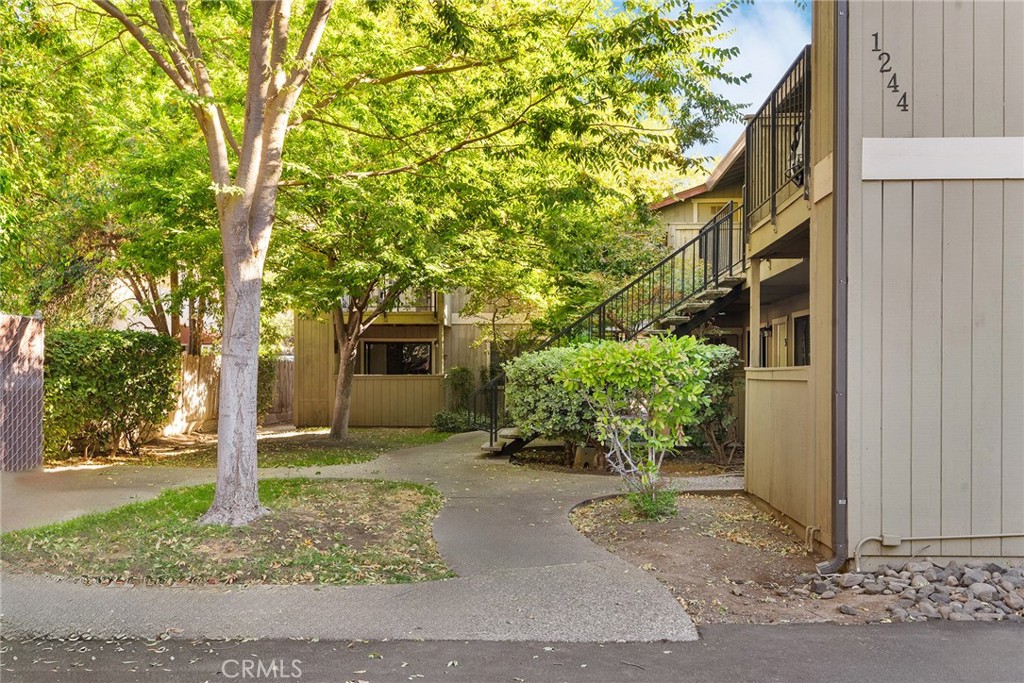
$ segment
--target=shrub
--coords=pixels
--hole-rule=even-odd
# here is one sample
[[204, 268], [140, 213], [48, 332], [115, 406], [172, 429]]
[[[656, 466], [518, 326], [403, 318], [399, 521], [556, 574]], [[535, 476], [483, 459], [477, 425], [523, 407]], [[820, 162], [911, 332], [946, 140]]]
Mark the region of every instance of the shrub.
[[450, 369], [444, 376], [444, 383], [449, 399], [449, 407], [454, 411], [467, 410], [469, 402], [469, 398], [475, 388], [473, 372], [465, 367], [457, 366]]
[[138, 455], [141, 440], [165, 419], [175, 405], [181, 349], [177, 341], [168, 337], [144, 332], [79, 330], [50, 332], [46, 340], [44, 386], [44, 448], [51, 457], [78, 451], [87, 455], [102, 447], [114, 454], [124, 441], [133, 455]]
[[554, 348], [525, 354], [506, 364], [507, 378], [505, 392], [506, 407], [513, 422], [523, 434], [533, 434], [547, 438], [560, 438], [570, 443], [584, 442], [594, 434], [594, 411], [580, 389], [569, 389], [557, 379], [563, 371], [575, 365], [581, 349], [577, 348]]
[[260, 355], [258, 361], [257, 402], [257, 424], [262, 425], [273, 404], [274, 392], [277, 376], [277, 357], [273, 355]]
[[470, 411], [463, 409], [461, 410], [443, 410], [435, 414], [432, 419], [431, 426], [436, 430], [440, 432], [453, 433], [461, 433], [474, 430], [470, 425]]
[[685, 427], [694, 423], [703, 401], [702, 394], [708, 369], [703, 344], [692, 337], [654, 337], [624, 344], [608, 341], [581, 347], [572, 364], [565, 367], [558, 375], [558, 384], [575, 395], [582, 395], [594, 410], [596, 431], [607, 450], [609, 467], [622, 477], [631, 491], [647, 498], [656, 507], [660, 482], [660, 469], [665, 453], [686, 440]]
[[739, 353], [735, 348], [725, 345], [706, 345], [704, 351], [708, 364], [708, 374], [703, 394], [705, 400], [697, 414], [697, 429], [692, 431], [692, 444], [713, 458], [717, 464], [730, 464], [734, 450], [727, 448], [736, 418], [733, 408], [733, 403], [737, 388], [736, 370], [741, 367]]
[[674, 491], [658, 490], [652, 496], [636, 493], [627, 494], [627, 500], [633, 509], [634, 513], [639, 517], [647, 519], [661, 519], [676, 515], [676, 496]]

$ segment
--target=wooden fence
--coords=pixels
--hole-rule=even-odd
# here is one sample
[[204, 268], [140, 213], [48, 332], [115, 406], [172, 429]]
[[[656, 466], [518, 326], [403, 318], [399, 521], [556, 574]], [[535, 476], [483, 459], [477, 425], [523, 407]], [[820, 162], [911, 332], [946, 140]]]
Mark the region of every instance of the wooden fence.
[[216, 428], [219, 403], [219, 382], [220, 360], [219, 356], [197, 356], [183, 355], [181, 361], [178, 403], [176, 408], [168, 418], [162, 431], [164, 436], [187, 434], [197, 431], [207, 431]]
[[281, 358], [277, 360], [276, 379], [271, 407], [263, 424], [291, 423], [293, 419], [293, 406], [294, 362], [293, 358]]
[[[182, 355], [179, 381], [179, 394], [177, 407], [168, 418], [162, 431], [163, 436], [187, 434], [197, 431], [216, 430], [219, 405], [219, 378], [220, 356], [197, 356]], [[277, 376], [272, 404], [265, 425], [292, 421], [292, 391], [294, 375], [294, 361], [289, 358], [280, 358], [277, 363]]]

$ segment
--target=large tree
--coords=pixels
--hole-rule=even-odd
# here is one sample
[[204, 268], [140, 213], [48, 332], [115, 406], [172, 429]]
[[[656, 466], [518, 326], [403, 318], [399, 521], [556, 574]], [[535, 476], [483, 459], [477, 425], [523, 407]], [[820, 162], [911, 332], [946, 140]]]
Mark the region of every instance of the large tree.
[[[734, 51], [714, 47], [723, 9], [697, 13], [689, 4], [634, 2], [611, 8], [586, 0], [488, 2], [483, 0], [338, 0], [265, 0], [246, 5], [230, 2], [76, 0], [49, 3], [49, 12], [72, 25], [88, 46], [81, 58], [102, 50], [123, 50], [129, 57], [123, 69], [137, 69], [146, 61], [165, 80], [163, 85], [135, 93], [140, 99], [180, 102], [201, 131], [220, 232], [224, 290], [216, 498], [203, 521], [243, 525], [262, 514], [256, 482], [256, 378], [262, 281], [281, 187], [418, 172], [448, 155], [486, 147], [529, 145], [556, 148], [567, 157], [634, 157], [649, 163], [688, 165], [678, 152], [686, 144], [709, 140], [715, 124], [735, 111], [710, 89], [715, 79], [731, 79], [722, 66]], [[299, 142], [307, 134], [315, 142], [328, 130], [340, 132], [329, 149]], [[286, 139], [294, 142], [302, 154], [284, 156]], [[664, 16], [678, 8], [678, 19]]]

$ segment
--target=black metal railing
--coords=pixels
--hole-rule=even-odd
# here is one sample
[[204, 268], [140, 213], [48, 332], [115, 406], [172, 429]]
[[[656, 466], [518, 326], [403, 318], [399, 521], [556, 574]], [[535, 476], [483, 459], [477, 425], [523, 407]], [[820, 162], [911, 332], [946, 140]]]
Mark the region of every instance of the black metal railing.
[[[730, 202], [702, 228], [698, 235], [651, 268], [540, 345], [537, 350], [600, 340], [627, 341], [636, 337], [677, 310], [686, 302], [711, 289], [737, 286], [746, 269], [746, 241], [744, 237], [742, 207]], [[491, 447], [497, 440], [497, 432], [504, 422], [505, 408], [504, 395], [505, 373], [499, 372], [470, 396], [470, 428], [488, 431]]]
[[746, 134], [744, 204], [746, 208], [745, 229], [748, 232], [765, 219], [775, 219], [779, 205], [799, 191], [807, 192], [809, 174], [811, 85], [810, 70], [810, 45], [804, 48], [756, 114], [747, 123]]

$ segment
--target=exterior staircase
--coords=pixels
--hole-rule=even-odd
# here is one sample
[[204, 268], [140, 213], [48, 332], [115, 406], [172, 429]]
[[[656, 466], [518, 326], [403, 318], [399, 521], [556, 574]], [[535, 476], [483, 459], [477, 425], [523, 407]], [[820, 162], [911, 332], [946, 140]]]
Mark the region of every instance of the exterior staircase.
[[[581, 317], [546, 340], [537, 350], [598, 340], [628, 341], [644, 335], [663, 333], [688, 334], [709, 320], [739, 295], [746, 278], [746, 238], [743, 230], [742, 207], [730, 202], [702, 228], [698, 235]], [[470, 396], [470, 428], [486, 431], [489, 440], [481, 447], [488, 452], [513, 455], [536, 436], [523, 434], [513, 427], [503, 426], [505, 413], [505, 373], [500, 372]]]

